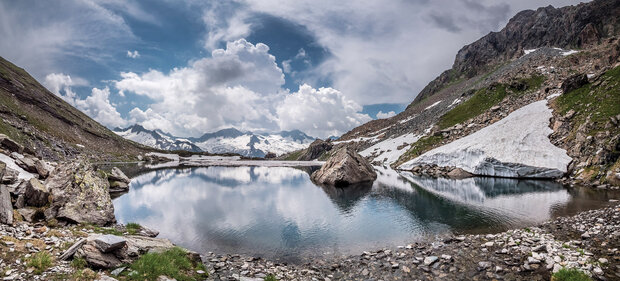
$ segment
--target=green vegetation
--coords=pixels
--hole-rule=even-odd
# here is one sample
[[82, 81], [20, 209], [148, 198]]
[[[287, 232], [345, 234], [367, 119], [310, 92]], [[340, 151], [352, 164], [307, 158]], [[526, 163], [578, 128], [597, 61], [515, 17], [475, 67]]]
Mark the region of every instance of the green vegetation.
[[443, 141], [443, 135], [434, 135], [432, 136], [426, 136], [421, 138], [416, 142], [412, 144], [409, 150], [402, 155], [400, 157], [392, 166], [398, 166], [403, 163], [420, 155]]
[[134, 223], [127, 223], [125, 226], [127, 231], [130, 235], [134, 235], [138, 233], [142, 227], [140, 224]]
[[41, 252], [36, 253], [34, 254], [30, 257], [25, 260], [26, 262], [27, 267], [31, 267], [34, 268], [34, 273], [38, 275], [42, 273], [50, 267], [51, 267], [52, 263], [52, 258], [48, 252], [41, 251]]
[[577, 269], [573, 268], [568, 269], [566, 268], [562, 268], [557, 272], [552, 275], [552, 280], [555, 281], [588, 281], [592, 280], [590, 277], [583, 272]]
[[617, 67], [604, 73], [595, 84], [588, 84], [578, 89], [563, 94], [555, 100], [555, 104], [560, 113], [564, 114], [573, 109], [576, 113], [572, 120], [573, 124], [575, 124], [574, 128], [577, 128], [589, 118], [591, 123], [588, 134], [593, 135], [603, 130], [610, 117], [620, 114], [620, 79], [620, 67]]
[[87, 265], [87, 261], [82, 257], [78, 257], [80, 258], [74, 258], [71, 263], [71, 266], [76, 269], [84, 269]]
[[289, 161], [294, 161], [298, 160], [300, 156], [304, 153], [305, 149], [304, 150], [300, 150], [292, 152], [285, 157], [284, 160]]
[[177, 247], [161, 253], [148, 253], [142, 256], [130, 266], [132, 273], [127, 275], [129, 280], [155, 280], [162, 275], [181, 281], [196, 280], [201, 280], [208, 276], [205, 274], [196, 274], [197, 270], [202, 270], [206, 272], [204, 265], [200, 263], [193, 263], [188, 257], [187, 253], [182, 249]]
[[264, 278], [264, 281], [277, 281], [278, 279], [272, 274], [269, 275]]
[[475, 117], [501, 102], [505, 97], [511, 94], [515, 94], [520, 95], [536, 89], [540, 88], [545, 79], [542, 75], [535, 75], [527, 78], [523, 78], [515, 81], [509, 84], [493, 84], [487, 87], [477, 90], [471, 98], [455, 107], [440, 118], [438, 124], [441, 129], [447, 128], [463, 122]]

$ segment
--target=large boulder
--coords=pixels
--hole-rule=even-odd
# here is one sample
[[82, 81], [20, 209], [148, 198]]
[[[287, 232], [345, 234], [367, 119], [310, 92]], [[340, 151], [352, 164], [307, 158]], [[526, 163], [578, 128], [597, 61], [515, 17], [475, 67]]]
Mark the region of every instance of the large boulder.
[[25, 201], [26, 205], [36, 207], [42, 207], [48, 204], [49, 200], [50, 192], [39, 180], [35, 178], [31, 178], [27, 183], [25, 187], [24, 194]]
[[46, 218], [55, 218], [76, 223], [90, 223], [98, 225], [106, 225], [115, 222], [114, 209], [109, 192], [109, 183], [93, 170], [91, 165], [86, 162], [79, 161], [70, 163], [61, 163], [57, 167], [50, 175], [45, 184], [52, 194], [53, 199], [50, 207], [45, 212]]
[[571, 91], [579, 88], [587, 84], [588, 83], [588, 79], [586, 74], [576, 74], [574, 75], [569, 77], [565, 79], [562, 83], [561, 88], [563, 93], [565, 94]]
[[333, 146], [332, 143], [324, 141], [320, 139], [318, 139], [311, 143], [307, 149], [305, 154], [304, 154], [298, 159], [296, 160], [304, 161], [308, 161], [316, 159], [326, 152], [331, 150]]
[[13, 224], [13, 210], [11, 201], [11, 197], [7, 188], [5, 185], [0, 185], [0, 224]]
[[311, 179], [316, 183], [321, 184], [332, 185], [337, 187], [341, 187], [359, 183], [374, 181], [377, 177], [377, 175], [370, 163], [351, 148], [346, 147], [342, 147], [335, 152], [322, 167], [311, 175]]
[[23, 156], [25, 157], [17, 158], [15, 161], [16, 164], [23, 169], [28, 172], [35, 173], [37, 173], [37, 163], [38, 159], [30, 156]]

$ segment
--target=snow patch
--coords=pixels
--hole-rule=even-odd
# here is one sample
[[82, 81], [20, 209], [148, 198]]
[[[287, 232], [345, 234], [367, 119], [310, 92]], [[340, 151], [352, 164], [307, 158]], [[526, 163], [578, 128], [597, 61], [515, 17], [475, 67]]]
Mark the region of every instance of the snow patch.
[[[402, 154], [403, 154], [409, 149], [411, 144], [416, 142], [421, 136], [411, 133], [392, 138], [381, 141], [366, 149], [359, 153], [361, 156], [368, 157], [374, 156], [373, 158], [384, 163], [389, 164], [396, 162]], [[399, 150], [398, 147], [402, 147]]]
[[410, 116], [403, 120], [399, 121], [400, 125], [401, 124], [405, 123], [415, 118], [416, 116], [417, 118], [417, 114], [413, 114], [415, 115]]
[[6, 167], [17, 171], [18, 173], [18, 179], [23, 180], [28, 180], [36, 177], [35, 175], [31, 173], [24, 170], [15, 163], [15, 160], [4, 154], [0, 154], [0, 161], [6, 164]]
[[542, 100], [520, 108], [501, 120], [472, 134], [427, 152], [418, 157], [403, 164], [398, 168], [408, 170], [420, 164], [435, 164], [441, 166], [456, 166], [474, 174], [491, 176], [510, 177], [552, 178], [561, 177], [567, 170], [567, 166], [571, 160], [564, 150], [553, 145], [547, 137], [553, 132], [549, 127], [549, 121], [552, 116], [551, 110], [547, 105], [547, 100]]
[[569, 51], [564, 51], [561, 53], [563, 57], [564, 56], [568, 56], [579, 52], [580, 51], [572, 50], [567, 50]]
[[450, 105], [450, 107], [451, 107], [461, 102], [462, 100], [459, 98], [455, 99]]
[[539, 49], [526, 49], [528, 50], [524, 50], [524, 54], [527, 55], [534, 52], [538, 50]]
[[439, 101], [438, 101], [429, 106], [424, 109], [427, 110], [428, 110], [436, 106], [442, 102], [442, 100], [441, 100]]

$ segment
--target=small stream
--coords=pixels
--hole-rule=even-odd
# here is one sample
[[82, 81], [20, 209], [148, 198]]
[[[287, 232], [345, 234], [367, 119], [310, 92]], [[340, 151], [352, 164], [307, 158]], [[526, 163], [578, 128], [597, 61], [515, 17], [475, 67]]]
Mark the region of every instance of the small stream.
[[122, 223], [135, 222], [161, 231], [160, 237], [168, 238], [178, 245], [200, 252], [235, 253], [278, 259], [292, 259], [325, 254], [354, 254], [366, 250], [407, 244], [424, 239], [452, 233], [488, 233], [537, 224], [558, 216], [570, 215], [583, 210], [601, 207], [610, 199], [607, 193], [581, 189], [568, 190], [554, 182], [548, 181], [493, 178], [471, 178], [460, 180], [417, 177], [410, 173], [398, 173], [389, 169], [377, 167], [378, 179], [371, 185], [361, 185], [342, 189], [316, 186], [309, 180], [309, 175], [316, 167], [293, 168], [275, 167], [214, 167], [164, 169], [138, 174], [132, 179], [129, 192], [114, 199], [116, 219]]

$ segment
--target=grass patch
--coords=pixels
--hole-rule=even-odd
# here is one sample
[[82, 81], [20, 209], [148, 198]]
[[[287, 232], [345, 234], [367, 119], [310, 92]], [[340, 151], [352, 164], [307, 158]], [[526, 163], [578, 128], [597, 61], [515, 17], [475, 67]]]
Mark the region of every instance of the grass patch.
[[289, 161], [295, 161], [299, 159], [299, 158], [305, 150], [306, 149], [302, 149], [302, 150], [295, 151], [287, 155], [284, 159], [284, 160]]
[[204, 265], [200, 263], [194, 264], [188, 257], [186, 251], [177, 247], [161, 253], [148, 253], [142, 256], [130, 266], [133, 272], [127, 275], [129, 280], [156, 280], [158, 276], [163, 275], [181, 281], [186, 281], [201, 280], [207, 276], [207, 274], [197, 274], [196, 270], [202, 270], [206, 272]]
[[140, 224], [136, 223], [127, 223], [125, 226], [128, 233], [128, 234], [133, 235], [137, 234], [142, 228], [142, 227]]
[[496, 83], [484, 88], [477, 90], [471, 98], [455, 107], [440, 118], [438, 124], [441, 129], [447, 128], [466, 121], [479, 115], [499, 103], [507, 96], [511, 94], [521, 95], [536, 89], [540, 88], [545, 80], [544, 76], [540, 75], [534, 75], [529, 77], [516, 80], [508, 84], [500, 84]]
[[73, 267], [75, 269], [84, 269], [87, 265], [87, 261], [82, 257], [78, 257], [80, 258], [74, 258], [71, 262], [71, 267]]
[[31, 267], [34, 268], [34, 272], [37, 276], [38, 275], [42, 273], [46, 270], [51, 267], [52, 263], [52, 258], [49, 253], [45, 252], [42, 251], [34, 254], [30, 257], [26, 259], [26, 263], [27, 267]]
[[443, 140], [443, 135], [435, 135], [433, 136], [426, 136], [421, 138], [416, 142], [412, 144], [409, 150], [402, 155], [400, 157], [392, 166], [396, 167], [405, 162], [418, 156], [427, 151], [438, 144]]
[[90, 269], [86, 268], [87, 269], [81, 269], [74, 272], [71, 276], [70, 280], [79, 281], [92, 281], [96, 280], [98, 276], [97, 273]]
[[575, 268], [569, 268], [571, 269], [563, 268], [557, 272], [552, 275], [552, 280], [555, 281], [588, 281], [592, 280], [590, 277], [583, 272]]
[[279, 280], [272, 274], [267, 275], [266, 278], [265, 276], [263, 280], [266, 281], [275, 281]]
[[600, 83], [596, 87], [592, 84], [587, 84], [578, 89], [571, 91], [560, 96], [554, 101], [560, 113], [565, 114], [570, 110], [575, 110], [576, 113], [573, 119], [576, 129], [589, 117], [592, 124], [589, 128], [588, 135], [593, 135], [598, 132], [603, 130], [610, 117], [620, 114], [620, 94], [620, 67], [616, 67], [608, 71], [599, 78]]

